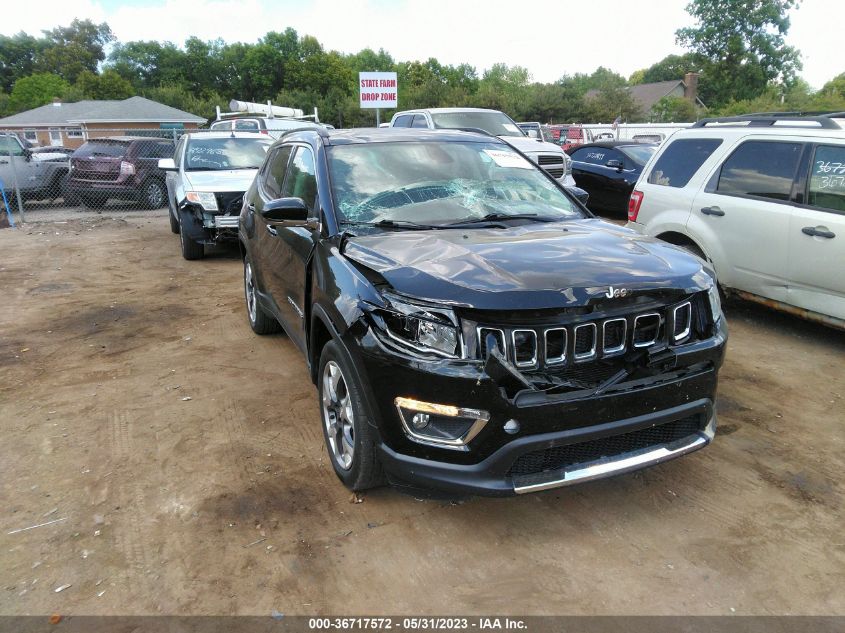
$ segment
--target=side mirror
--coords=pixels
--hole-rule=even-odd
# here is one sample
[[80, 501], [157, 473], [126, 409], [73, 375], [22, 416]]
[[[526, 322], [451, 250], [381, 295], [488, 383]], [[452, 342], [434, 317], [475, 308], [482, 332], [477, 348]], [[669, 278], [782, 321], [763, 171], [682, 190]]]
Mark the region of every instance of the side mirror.
[[167, 171], [177, 171], [177, 167], [173, 158], [162, 158], [158, 160], [158, 166], [160, 170]]
[[307, 223], [308, 215], [308, 210], [304, 202], [301, 198], [291, 197], [286, 197], [273, 200], [265, 204], [261, 214], [266, 220], [284, 222], [290, 226], [303, 226]]
[[614, 159], [606, 161], [606, 166], [610, 168], [617, 169], [618, 171], [622, 171], [624, 166], [622, 161]]
[[28, 162], [32, 161], [33, 157], [32, 151], [28, 148], [23, 148], [22, 150], [22, 154], [24, 158], [25, 161]]
[[537, 130], [532, 129], [528, 129], [527, 132], [528, 137], [533, 138], [535, 139], [539, 137]]

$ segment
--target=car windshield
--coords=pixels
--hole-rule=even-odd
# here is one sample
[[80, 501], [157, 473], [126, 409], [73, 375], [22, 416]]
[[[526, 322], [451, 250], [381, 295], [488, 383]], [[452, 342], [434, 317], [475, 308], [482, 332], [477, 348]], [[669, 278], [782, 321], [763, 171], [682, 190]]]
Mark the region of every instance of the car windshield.
[[101, 141], [97, 142], [87, 142], [74, 152], [74, 157], [101, 157], [120, 158], [125, 155], [129, 144], [126, 142], [108, 142]]
[[185, 157], [185, 171], [204, 171], [246, 169], [258, 169], [264, 160], [268, 148], [274, 140], [260, 135], [254, 138], [238, 137], [216, 138], [195, 138], [190, 140], [187, 147]]
[[458, 112], [431, 113], [433, 123], [436, 128], [455, 129], [478, 129], [496, 136], [511, 136], [524, 137], [525, 135], [516, 124], [504, 113], [493, 111], [456, 111]]
[[632, 145], [617, 148], [623, 153], [633, 160], [636, 163], [641, 166], [645, 165], [655, 152], [658, 146], [654, 145]]
[[512, 215], [514, 220], [556, 221], [584, 217], [582, 213], [561, 189], [532, 163], [505, 144], [492, 142], [419, 141], [415, 142], [385, 142], [332, 146], [327, 153], [337, 214], [340, 222], [373, 224], [396, 223], [444, 226], [457, 223], [505, 222]]

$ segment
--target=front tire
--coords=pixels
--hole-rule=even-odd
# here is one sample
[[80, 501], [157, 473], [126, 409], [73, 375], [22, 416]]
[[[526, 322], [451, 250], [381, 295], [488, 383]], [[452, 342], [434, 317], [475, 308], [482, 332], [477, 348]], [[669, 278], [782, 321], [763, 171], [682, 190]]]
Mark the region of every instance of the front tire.
[[204, 245], [195, 241], [185, 234], [184, 228], [182, 227], [180, 222], [179, 229], [180, 243], [182, 255], [185, 260], [195, 260], [202, 259], [204, 255]]
[[346, 487], [354, 491], [370, 489], [384, 484], [383, 472], [377, 456], [371, 424], [372, 416], [363, 397], [363, 390], [348, 358], [338, 343], [333, 340], [324, 345], [320, 360], [318, 385], [323, 434], [329, 456], [336, 474]]
[[278, 322], [271, 316], [267, 314], [261, 306], [258, 300], [258, 293], [254, 273], [251, 262], [248, 257], [244, 257], [244, 288], [248, 319], [252, 330], [257, 334], [262, 335], [278, 332], [281, 328]]

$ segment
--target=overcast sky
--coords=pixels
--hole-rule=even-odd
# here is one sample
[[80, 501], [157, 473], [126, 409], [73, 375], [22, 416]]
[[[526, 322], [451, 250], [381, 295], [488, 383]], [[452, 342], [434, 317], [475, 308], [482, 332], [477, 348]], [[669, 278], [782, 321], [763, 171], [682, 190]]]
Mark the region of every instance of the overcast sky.
[[[23, 1], [6, 1], [0, 33], [13, 34], [22, 30], [32, 35], [80, 17], [108, 23], [120, 41], [145, 40], [169, 40], [181, 45], [192, 34], [204, 40], [221, 37], [228, 42], [253, 42], [268, 31], [293, 27], [298, 33], [314, 35], [326, 49], [351, 54], [364, 48], [385, 49], [398, 61], [436, 59], [445, 64], [470, 63], [480, 72], [498, 62], [526, 67], [535, 81], [553, 82], [564, 74], [589, 73], [601, 65], [628, 77], [634, 70], [645, 68], [669, 54], [684, 52], [674, 44], [674, 30], [692, 23], [684, 8], [688, 0], [602, 0], [584, 3], [570, 0], [537, 0], [533, 2], [437, 0], [146, 0], [40, 0], [33, 5]], [[845, 58], [840, 49], [841, 30], [836, 20], [842, 0], [804, 0], [799, 9], [792, 11], [788, 42], [802, 51], [803, 77], [815, 89], [845, 70]]]

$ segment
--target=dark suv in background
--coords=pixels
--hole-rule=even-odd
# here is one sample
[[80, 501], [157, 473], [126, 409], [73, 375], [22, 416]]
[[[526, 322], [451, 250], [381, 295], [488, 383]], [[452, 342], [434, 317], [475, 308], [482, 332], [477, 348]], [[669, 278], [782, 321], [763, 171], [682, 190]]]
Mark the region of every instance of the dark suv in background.
[[158, 166], [159, 158], [173, 158], [174, 144], [172, 139], [130, 136], [90, 139], [74, 152], [71, 158], [71, 169], [67, 190], [89, 208], [100, 208], [110, 199], [134, 201], [144, 208], [160, 208], [166, 204], [167, 198], [164, 173]]
[[300, 132], [287, 135], [273, 145], [245, 198], [239, 224], [247, 313], [252, 330], [262, 335], [283, 328], [304, 355], [318, 389], [324, 437], [335, 472], [350, 489], [361, 490], [388, 480], [400, 484], [493, 495], [531, 492], [630, 471], [686, 454], [710, 443], [716, 429], [715, 393], [727, 335], [715, 278], [704, 262], [682, 249], [597, 219], [575, 201], [557, 180], [502, 140], [478, 132], [396, 129]]

